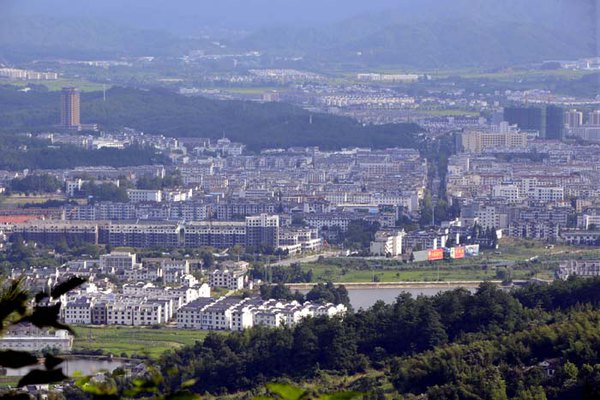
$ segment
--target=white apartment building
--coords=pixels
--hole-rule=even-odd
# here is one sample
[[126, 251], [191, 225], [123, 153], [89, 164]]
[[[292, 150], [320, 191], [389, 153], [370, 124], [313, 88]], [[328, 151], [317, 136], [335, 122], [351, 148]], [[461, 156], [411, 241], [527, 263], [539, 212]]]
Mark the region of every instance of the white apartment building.
[[154, 190], [132, 189], [128, 189], [127, 194], [129, 199], [132, 203], [145, 202], [161, 202], [163, 197], [161, 190]]
[[72, 350], [73, 338], [67, 330], [58, 330], [52, 333], [35, 328], [34, 330], [30, 329], [21, 329], [14, 331], [10, 330], [3, 335], [0, 339], [0, 350], [9, 349], [17, 351], [22, 351], [35, 352], [50, 348], [57, 349], [61, 352], [66, 352]]
[[192, 189], [178, 189], [174, 190], [166, 190], [162, 192], [162, 200], [169, 202], [183, 202], [188, 200], [192, 198], [193, 193]]
[[131, 270], [137, 267], [141, 267], [141, 264], [136, 263], [136, 254], [132, 253], [124, 252], [113, 252], [109, 254], [101, 255], [99, 259], [99, 265], [101, 270], [106, 273], [113, 273], [116, 271]]
[[145, 326], [160, 324], [166, 322], [164, 318], [163, 304], [159, 301], [156, 302], [145, 299], [138, 299], [133, 298], [129, 299], [122, 299], [122, 301], [107, 304], [107, 325]]
[[161, 264], [163, 271], [163, 279], [164, 283], [180, 283], [183, 277], [190, 274], [190, 265], [188, 260], [168, 260], [164, 259]]
[[240, 299], [231, 297], [222, 297], [216, 302], [208, 306], [201, 314], [201, 328], [207, 330], [231, 330], [232, 322], [232, 314], [237, 305], [240, 303]]
[[207, 307], [215, 302], [217, 299], [209, 298], [199, 298], [178, 309], [177, 314], [177, 324], [178, 328], [202, 329], [202, 314]]
[[403, 250], [403, 239], [407, 234], [403, 231], [390, 232], [388, 231], [378, 231], [375, 235], [375, 240], [370, 243], [370, 253], [375, 256], [388, 256], [395, 257], [401, 255]]
[[164, 318], [164, 311], [170, 309], [167, 305], [166, 309], [164, 302], [160, 301], [152, 301], [154, 302], [144, 303], [139, 305], [135, 307], [135, 311], [133, 315], [133, 326], [140, 326], [157, 325], [166, 322]]
[[520, 191], [518, 186], [513, 184], [506, 185], [495, 185], [492, 190], [492, 194], [494, 198], [498, 198], [503, 199], [511, 203], [519, 202], [521, 200], [520, 195]]
[[86, 297], [80, 297], [70, 301], [69, 301], [61, 308], [62, 318], [66, 324], [77, 325], [82, 325], [91, 324], [92, 322], [91, 310], [93, 305], [93, 299]]
[[479, 225], [484, 229], [490, 228], [503, 229], [508, 227], [508, 217], [505, 213], [500, 213], [496, 207], [492, 206], [485, 206], [476, 211], [475, 214], [476, 219]]
[[74, 180], [67, 180], [65, 183], [65, 192], [67, 196], [72, 197], [81, 190], [83, 182], [81, 179], [76, 179]]
[[270, 215], [265, 213], [255, 216], [247, 216], [245, 219], [247, 227], [258, 227], [262, 228], [271, 227], [279, 227], [279, 215]]
[[153, 265], [148, 266], [144, 265], [139, 265], [139, 266], [129, 269], [124, 270], [124, 275], [126, 280], [130, 282], [135, 282], [146, 281], [153, 282], [159, 279], [163, 278], [163, 271], [161, 267]]
[[308, 302], [301, 304], [295, 301], [289, 302], [284, 302], [277, 300], [245, 299], [229, 297], [223, 297], [219, 299], [199, 299], [181, 308], [177, 314], [177, 324], [179, 328], [186, 328], [212, 330], [226, 330], [241, 331], [247, 328], [259, 325], [271, 327], [291, 326], [299, 322], [304, 318], [310, 316], [322, 316], [331, 317], [344, 314], [348, 309], [343, 305], [323, 304], [315, 304]]
[[226, 288], [230, 290], [239, 290], [243, 289], [246, 273], [247, 272], [239, 270], [218, 269], [210, 273], [209, 278], [209, 286], [212, 288], [219, 287]]
[[334, 227], [339, 227], [340, 230], [345, 231], [347, 230], [349, 224], [352, 219], [350, 216], [331, 213], [329, 214], [316, 214], [306, 215], [304, 218], [305, 223], [309, 226], [320, 230], [327, 226], [329, 228]]
[[564, 201], [564, 187], [542, 187], [538, 186], [530, 189], [528, 194], [530, 199], [536, 201], [545, 202]]
[[563, 230], [560, 234], [561, 238], [567, 243], [571, 245], [593, 245], [597, 244], [600, 240], [600, 231], [580, 230], [571, 230], [567, 231]]
[[579, 227], [586, 230], [590, 229], [592, 225], [596, 227], [596, 229], [600, 229], [600, 215], [590, 215], [584, 214], [581, 218], [581, 223]]
[[565, 280], [571, 275], [575, 275], [579, 277], [596, 277], [600, 276], [600, 260], [568, 260], [560, 263], [558, 273], [557, 273], [559, 278]]

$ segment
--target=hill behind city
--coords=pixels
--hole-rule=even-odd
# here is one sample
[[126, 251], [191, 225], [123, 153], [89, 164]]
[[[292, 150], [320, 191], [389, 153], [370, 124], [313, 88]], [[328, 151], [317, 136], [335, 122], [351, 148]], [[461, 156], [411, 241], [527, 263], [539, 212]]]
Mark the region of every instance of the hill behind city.
[[[101, 92], [81, 93], [81, 118], [83, 123], [99, 123], [102, 128], [113, 129], [128, 127], [151, 133], [182, 137], [200, 137], [219, 138], [224, 135], [232, 140], [244, 143], [252, 150], [276, 147], [305, 146], [319, 146], [326, 149], [357, 146], [378, 148], [393, 147], [417, 147], [417, 135], [422, 129], [415, 124], [364, 125], [350, 118], [311, 112], [288, 104], [214, 100], [201, 97], [186, 97], [163, 89], [143, 90], [129, 88], [115, 87], [107, 91], [105, 102]], [[5, 131], [16, 132], [26, 130], [48, 130], [59, 121], [59, 92], [22, 92], [13, 87], [0, 87], [0, 103], [7, 105], [0, 112], [0, 120]]]

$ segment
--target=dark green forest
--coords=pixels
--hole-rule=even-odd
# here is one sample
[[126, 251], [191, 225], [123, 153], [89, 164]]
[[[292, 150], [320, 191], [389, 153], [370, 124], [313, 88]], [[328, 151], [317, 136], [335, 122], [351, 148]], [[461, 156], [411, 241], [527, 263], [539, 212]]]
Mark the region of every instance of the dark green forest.
[[[69, 145], [53, 146], [48, 146], [48, 142], [27, 137], [22, 135], [6, 134], [0, 134], [0, 169], [12, 170], [33, 169], [52, 169], [73, 168], [79, 166], [105, 166], [120, 167], [136, 165], [161, 164], [168, 164], [169, 160], [154, 149], [149, 147], [133, 146], [123, 149], [104, 148], [96, 150], [89, 150]], [[36, 191], [35, 187], [30, 187], [32, 182], [26, 182], [22, 185], [14, 188], [18, 191]]]
[[[150, 133], [181, 137], [201, 137], [220, 138], [224, 135], [233, 140], [244, 143], [252, 150], [274, 147], [307, 146], [318, 146], [325, 149], [336, 149], [341, 147], [366, 146], [375, 148], [396, 147], [417, 147], [416, 133], [422, 132], [417, 124], [396, 124], [373, 126], [364, 126], [353, 119], [325, 114], [314, 114], [294, 106], [278, 103], [260, 103], [237, 101], [222, 101], [196, 97], [186, 97], [163, 89], [143, 90], [115, 87], [107, 91], [105, 102], [101, 92], [81, 93], [81, 119], [83, 123], [97, 123], [107, 130], [129, 127]], [[59, 121], [59, 93], [39, 91], [21, 92], [14, 87], [0, 87], [0, 104], [6, 105], [0, 111], [0, 124], [6, 132], [16, 132], [27, 130], [37, 131], [48, 130]]]
[[[372, 392], [370, 399], [393, 394], [393, 398], [409, 398], [423, 394], [432, 399], [596, 399], [600, 393], [600, 279], [586, 280], [572, 279], [553, 283], [549, 286], [532, 286], [511, 292], [501, 289], [490, 283], [483, 283], [474, 294], [462, 289], [444, 292], [432, 297], [413, 297], [402, 293], [393, 304], [377, 303], [369, 309], [349, 314], [343, 318], [310, 318], [292, 328], [270, 329], [260, 327], [228, 335], [210, 334], [202, 343], [164, 354], [159, 363], [165, 379], [163, 390], [169, 392], [188, 379], [196, 379], [192, 389], [198, 393], [208, 392], [219, 395], [240, 391], [253, 390], [267, 382], [284, 378], [296, 381], [317, 379], [324, 371], [346, 377], [374, 370], [384, 371], [394, 388], [390, 388], [376, 380], [361, 379], [362, 391]], [[338, 389], [358, 389], [339, 383]]]

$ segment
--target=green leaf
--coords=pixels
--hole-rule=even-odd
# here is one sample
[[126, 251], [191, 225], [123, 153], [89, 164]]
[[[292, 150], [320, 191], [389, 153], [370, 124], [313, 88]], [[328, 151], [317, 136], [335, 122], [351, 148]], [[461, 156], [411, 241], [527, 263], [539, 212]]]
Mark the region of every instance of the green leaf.
[[0, 366], [8, 368], [20, 368], [25, 366], [38, 364], [38, 358], [27, 352], [8, 350], [4, 351], [0, 351]]
[[197, 381], [196, 379], [188, 379], [181, 384], [181, 388], [188, 388], [194, 385]]
[[[0, 322], [1, 323], [5, 321], [8, 316], [15, 312], [21, 315], [25, 314], [27, 308], [26, 306], [28, 298], [27, 292], [21, 289], [21, 279], [18, 279], [11, 282], [10, 286], [6, 290], [2, 292], [2, 296], [0, 299]], [[0, 329], [3, 326], [0, 324]]]
[[267, 389], [274, 394], [279, 395], [282, 399], [287, 400], [300, 400], [305, 393], [303, 389], [290, 385], [284, 384], [271, 383], [266, 385]]
[[37, 306], [31, 315], [22, 318], [18, 323], [23, 322], [28, 322], [34, 325], [39, 328], [49, 327], [53, 327], [59, 329], [67, 330], [72, 333], [73, 333], [72, 329], [68, 326], [63, 324], [58, 321], [61, 303], [59, 302], [50, 306]]
[[75, 276], [64, 282], [58, 284], [53, 287], [51, 291], [52, 298], [55, 299], [59, 298], [62, 295], [74, 289], [87, 281], [86, 279], [81, 277]]
[[62, 369], [57, 369], [55, 370], [33, 370], [19, 380], [17, 387], [22, 387], [28, 385], [42, 384], [46, 384], [60, 382], [68, 378], [68, 377], [63, 374]]
[[44, 292], [40, 292], [35, 295], [35, 302], [38, 303], [39, 303], [44, 299], [49, 297], [48, 293]]

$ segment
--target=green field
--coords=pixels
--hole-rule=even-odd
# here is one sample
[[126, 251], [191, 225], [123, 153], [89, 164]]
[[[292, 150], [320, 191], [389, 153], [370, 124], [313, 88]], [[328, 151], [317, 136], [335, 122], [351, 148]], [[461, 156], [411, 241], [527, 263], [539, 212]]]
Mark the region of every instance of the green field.
[[100, 349], [106, 354], [111, 353], [118, 356], [125, 352], [129, 357], [133, 354], [144, 355], [155, 358], [166, 351], [176, 349], [188, 345], [193, 345], [196, 341], [203, 340], [207, 335], [207, 331], [183, 330], [172, 328], [163, 328], [157, 329], [138, 327], [93, 327], [79, 326], [74, 328], [76, 335], [73, 346], [73, 351], [90, 350], [96, 350]]
[[[103, 84], [91, 82], [83, 80], [73, 79], [59, 79], [57, 80], [31, 80], [27, 81], [17, 80], [1, 80], [2, 83], [6, 82], [8, 84], [17, 86], [42, 85], [47, 87], [49, 91], [60, 91], [63, 87], [74, 86], [83, 92], [98, 91], [103, 91]], [[113, 85], [105, 85], [106, 91]]]
[[[314, 275], [313, 282], [328, 282], [326, 281], [353, 283], [364, 282], [372, 282], [376, 279], [380, 282], [407, 282], [448, 281], [477, 281], [489, 279], [497, 279], [495, 267], [458, 266], [442, 261], [437, 264], [416, 264], [412, 265], [400, 264], [395, 268], [391, 267], [357, 270], [330, 264], [311, 263], [303, 265], [304, 271], [312, 270]], [[515, 268], [512, 273], [513, 279], [525, 279], [537, 273], [532, 268]]]
[[13, 208], [21, 206], [28, 203], [43, 203], [49, 200], [58, 200], [63, 201], [66, 199], [64, 195], [60, 194], [28, 195], [30, 196], [22, 195], [18, 195], [14, 194], [9, 196], [0, 196], [0, 208]]
[[313, 282], [371, 282], [375, 281], [384, 282], [449, 281], [477, 281], [489, 279], [501, 279], [497, 272], [510, 267], [512, 279], [528, 279], [533, 277], [550, 280], [554, 278], [554, 273], [560, 260], [575, 258], [600, 258], [600, 249], [575, 247], [563, 245], [548, 246], [544, 243], [530, 240], [517, 240], [508, 238], [500, 240], [499, 250], [487, 250], [478, 257], [458, 260], [446, 260], [435, 262], [405, 263], [394, 259], [359, 258], [327, 258], [314, 262], [302, 264], [302, 269], [306, 271], [313, 270]]
[[7, 387], [9, 386], [13, 388], [16, 387], [20, 377], [14, 376], [0, 376], [0, 388]]

